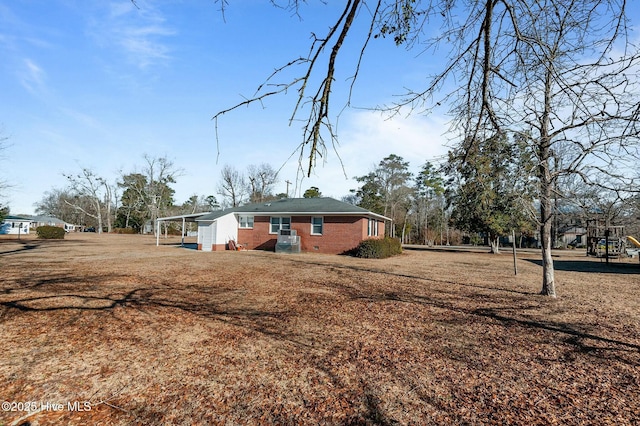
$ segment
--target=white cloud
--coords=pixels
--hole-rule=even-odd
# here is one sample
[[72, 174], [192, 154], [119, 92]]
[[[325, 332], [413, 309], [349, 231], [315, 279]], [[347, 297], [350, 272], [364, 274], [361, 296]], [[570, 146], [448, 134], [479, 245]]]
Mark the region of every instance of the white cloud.
[[35, 94], [42, 91], [45, 86], [46, 74], [43, 69], [30, 59], [25, 59], [23, 62], [23, 66], [20, 72], [19, 77], [21, 83], [30, 93]]
[[342, 150], [351, 158], [353, 166], [361, 165], [363, 160], [368, 159], [376, 163], [381, 159], [380, 154], [385, 152], [401, 156], [416, 166], [427, 160], [443, 156], [447, 151], [445, 133], [447, 126], [446, 121], [440, 117], [436, 116], [427, 117], [419, 115], [411, 115], [407, 117], [397, 116], [386, 118], [379, 113], [369, 112], [358, 112], [353, 114], [346, 129], [339, 131], [343, 142]]
[[157, 11], [147, 4], [142, 8], [137, 8], [129, 2], [110, 3], [106, 19], [95, 19], [90, 22], [91, 33], [101, 45], [108, 47], [116, 47], [126, 56], [127, 60], [142, 69], [165, 62], [170, 59], [170, 49], [164, 41], [165, 37], [174, 35], [175, 31], [167, 26], [165, 18]]
[[91, 128], [100, 128], [100, 121], [93, 116], [83, 112], [71, 108], [65, 107], [60, 107], [60, 111], [65, 115], [69, 117], [73, 120], [80, 125], [85, 126]]
[[[398, 116], [387, 119], [379, 113], [359, 111], [348, 114], [342, 118], [339, 133], [340, 146], [336, 146], [337, 155], [329, 146], [325, 163], [319, 162], [311, 177], [297, 176], [297, 197], [311, 186], [317, 186], [324, 195], [338, 198], [348, 194], [350, 189], [357, 189], [358, 183], [353, 177], [366, 175], [370, 171], [383, 159], [391, 154], [396, 154], [410, 163], [411, 170], [415, 172], [427, 161], [438, 162], [442, 160], [448, 151], [445, 133], [448, 127], [446, 122], [442, 117], [434, 116], [429, 117], [414, 115], [407, 117]], [[283, 175], [295, 176], [297, 156], [283, 170]], [[304, 158], [302, 167], [306, 170], [308, 160]]]

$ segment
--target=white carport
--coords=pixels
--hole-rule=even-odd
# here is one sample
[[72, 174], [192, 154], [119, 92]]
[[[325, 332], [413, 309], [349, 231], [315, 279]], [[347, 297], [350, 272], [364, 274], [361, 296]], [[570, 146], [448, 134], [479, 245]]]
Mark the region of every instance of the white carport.
[[206, 215], [209, 213], [193, 213], [195, 214], [190, 214], [174, 216], [159, 218], [156, 221], [156, 245], [159, 246], [160, 232], [160, 222], [182, 222], [182, 226], [181, 245], [184, 246], [184, 243], [186, 223], [195, 223], [197, 218], [204, 215]]
[[181, 245], [184, 246], [185, 228], [186, 223], [198, 223], [198, 231], [197, 242], [199, 250], [206, 251], [222, 250], [228, 244], [229, 240], [237, 240], [237, 235], [238, 223], [237, 218], [232, 210], [222, 210], [208, 213], [199, 213], [157, 218], [156, 235], [156, 245], [159, 246], [160, 234], [160, 222], [182, 222], [182, 241]]

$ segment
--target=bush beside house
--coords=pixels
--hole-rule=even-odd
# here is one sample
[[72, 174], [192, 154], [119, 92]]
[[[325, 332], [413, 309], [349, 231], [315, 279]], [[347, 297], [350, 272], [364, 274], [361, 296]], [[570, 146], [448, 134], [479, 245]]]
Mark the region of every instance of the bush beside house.
[[402, 254], [402, 249], [400, 239], [395, 238], [386, 237], [382, 239], [368, 239], [364, 240], [353, 250], [353, 254], [355, 257], [380, 259]]
[[51, 226], [47, 225], [45, 226], [40, 226], [36, 228], [36, 232], [39, 239], [64, 239], [66, 233], [64, 229], [56, 226]]

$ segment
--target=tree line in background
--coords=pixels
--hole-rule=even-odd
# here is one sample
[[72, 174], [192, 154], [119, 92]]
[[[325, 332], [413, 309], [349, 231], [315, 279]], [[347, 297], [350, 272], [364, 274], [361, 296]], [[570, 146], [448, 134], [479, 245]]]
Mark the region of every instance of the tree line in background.
[[[95, 229], [97, 233], [106, 232], [155, 233], [156, 218], [206, 212], [228, 207], [234, 207], [249, 203], [263, 202], [288, 197], [286, 193], [274, 193], [274, 188], [278, 181], [278, 173], [272, 166], [266, 163], [248, 166], [246, 172], [240, 171], [229, 165], [224, 166], [216, 189], [221, 201], [212, 194], [193, 195], [179, 205], [174, 198], [175, 192], [172, 186], [184, 172], [166, 157], [153, 157], [145, 154], [141, 165], [128, 172], [120, 172], [115, 179], [99, 176], [89, 168], [84, 167], [78, 173], [65, 173], [68, 184], [64, 189], [54, 188], [46, 192], [41, 200], [35, 204], [37, 214], [54, 216], [68, 223], [78, 225], [87, 229]], [[313, 187], [304, 192], [304, 197], [318, 197], [322, 195], [317, 187]]]
[[[341, 200], [391, 218], [393, 222], [388, 229], [389, 235], [409, 244], [440, 245], [467, 243], [489, 245], [492, 252], [499, 252], [500, 239], [515, 233], [517, 247], [538, 246], [540, 227], [538, 185], [529, 170], [535, 165], [535, 154], [525, 140], [508, 140], [506, 136], [496, 136], [475, 144], [470, 152], [452, 149], [444, 163], [437, 165], [427, 160], [414, 174], [408, 162], [398, 155], [390, 154], [379, 162], [368, 174], [354, 178], [360, 184]], [[251, 203], [287, 198], [287, 193], [273, 193], [279, 174], [268, 164], [250, 165], [244, 173], [227, 164], [223, 167], [216, 192], [221, 201], [213, 195], [193, 195], [181, 204], [176, 203], [172, 186], [183, 172], [165, 157], [144, 156], [142, 165], [131, 172], [121, 172], [115, 180], [110, 181], [86, 168], [75, 174], [64, 174], [70, 184], [65, 188], [48, 190], [36, 205], [36, 214], [55, 216], [69, 223], [94, 228], [99, 232], [155, 232], [155, 218], [204, 212]], [[553, 221], [554, 247], [562, 246], [558, 238], [563, 229], [585, 225], [588, 219], [599, 218], [610, 224], [627, 225], [630, 234], [639, 234], [637, 219], [640, 215], [640, 197], [634, 192], [611, 191], [600, 185], [588, 185], [573, 175], [558, 180], [553, 190]], [[304, 198], [322, 197], [319, 187], [311, 187], [304, 192]], [[554, 163], [561, 168], [562, 157]]]
[[[391, 218], [393, 222], [389, 233], [406, 243], [434, 245], [469, 243], [490, 245], [492, 252], [499, 252], [500, 239], [516, 233], [516, 246], [539, 247], [541, 219], [539, 213], [538, 184], [529, 172], [535, 163], [535, 157], [530, 147], [523, 140], [508, 140], [504, 135], [476, 143], [471, 153], [455, 149], [450, 151], [447, 160], [439, 166], [427, 161], [422, 165], [417, 173], [412, 173], [408, 162], [394, 154], [387, 156], [365, 176], [355, 177], [361, 186], [342, 199]], [[640, 214], [640, 198], [637, 193], [609, 190], [602, 186], [589, 185], [573, 176], [558, 180], [554, 188], [552, 233], [555, 248], [568, 244], [560, 241], [560, 234], [570, 228], [585, 227], [588, 219], [603, 219], [609, 224], [625, 225], [630, 233], [638, 233], [638, 218]]]

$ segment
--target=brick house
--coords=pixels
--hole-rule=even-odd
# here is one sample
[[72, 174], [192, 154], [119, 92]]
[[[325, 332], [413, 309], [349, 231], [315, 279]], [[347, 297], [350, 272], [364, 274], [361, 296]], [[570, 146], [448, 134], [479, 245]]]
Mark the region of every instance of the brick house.
[[363, 240], [369, 238], [382, 238], [385, 233], [385, 223], [391, 219], [356, 206], [330, 198], [298, 198], [277, 200], [263, 203], [256, 203], [209, 213], [192, 218], [198, 225], [198, 250], [209, 251], [226, 250], [230, 240], [243, 248], [250, 249], [275, 250], [279, 230], [295, 230], [299, 238], [301, 251], [337, 254], [345, 252], [355, 247]]

